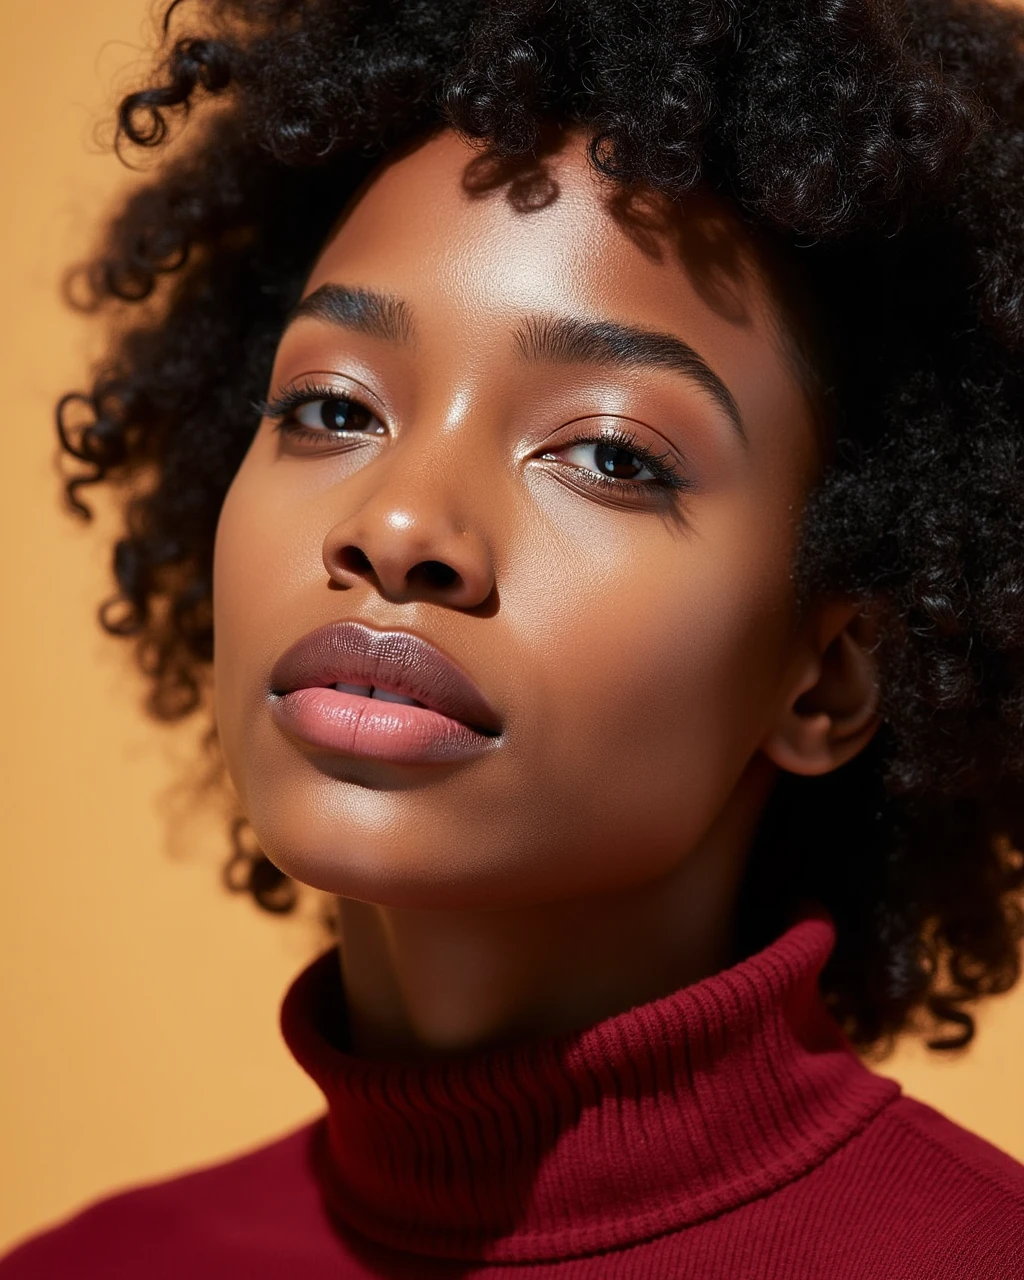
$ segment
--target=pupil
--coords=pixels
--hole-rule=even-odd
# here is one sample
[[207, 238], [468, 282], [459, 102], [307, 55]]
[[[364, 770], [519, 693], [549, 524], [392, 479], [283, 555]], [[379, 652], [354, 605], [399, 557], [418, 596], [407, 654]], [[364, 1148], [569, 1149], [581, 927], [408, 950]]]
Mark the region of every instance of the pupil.
[[340, 399], [326, 399], [321, 403], [320, 414], [322, 423], [327, 430], [338, 431], [350, 430], [360, 425], [359, 420], [360, 416], [358, 407], [353, 402]]
[[595, 449], [595, 458], [598, 468], [605, 474], [614, 478], [623, 479], [633, 479], [643, 467], [634, 456], [626, 450], [614, 445], [606, 444], [598, 444]]

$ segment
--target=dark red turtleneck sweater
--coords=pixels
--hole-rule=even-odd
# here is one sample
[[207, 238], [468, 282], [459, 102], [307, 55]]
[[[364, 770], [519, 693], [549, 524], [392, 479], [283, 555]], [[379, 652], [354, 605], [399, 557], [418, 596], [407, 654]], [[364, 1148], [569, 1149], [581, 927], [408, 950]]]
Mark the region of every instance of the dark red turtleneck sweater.
[[831, 922], [814, 916], [797, 923], [767, 949], [716, 975], [570, 1037], [541, 1040], [430, 1065], [381, 1064], [355, 1058], [340, 1049], [344, 1003], [336, 954], [327, 954], [300, 975], [285, 1000], [281, 1023], [292, 1053], [326, 1093], [326, 1119], [237, 1160], [109, 1199], [24, 1245], [0, 1264], [0, 1280], [229, 1280], [402, 1280], [485, 1276], [522, 1280], [633, 1280], [684, 1277], [706, 1280], [954, 1280], [1014, 1280], [1024, 1277], [1024, 1166], [867, 1070], [852, 1053], [821, 1001], [816, 978], [835, 941]]

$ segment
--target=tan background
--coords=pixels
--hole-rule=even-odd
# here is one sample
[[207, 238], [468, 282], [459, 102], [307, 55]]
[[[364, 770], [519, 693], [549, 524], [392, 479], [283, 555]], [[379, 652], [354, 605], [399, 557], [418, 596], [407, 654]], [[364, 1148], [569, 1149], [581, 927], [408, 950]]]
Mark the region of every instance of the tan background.
[[[83, 528], [61, 512], [53, 473], [52, 400], [79, 382], [93, 338], [58, 302], [60, 268], [83, 249], [104, 199], [125, 178], [94, 136], [118, 87], [131, 82], [153, 33], [146, 0], [1, 0], [0, 45], [7, 55], [0, 85], [0, 314], [3, 434], [0, 665], [3, 725], [0, 767], [4, 845], [0, 894], [0, 1248], [113, 1188], [220, 1158], [279, 1133], [316, 1113], [319, 1097], [280, 1043], [276, 1024], [278, 1001], [289, 979], [321, 944], [312, 923], [270, 919], [220, 890], [216, 877], [224, 839], [214, 816], [192, 811], [173, 785], [196, 750], [193, 734], [151, 726], [137, 710], [141, 688], [123, 647], [97, 631], [93, 607], [106, 588], [108, 549], [101, 527]], [[1024, 1123], [1019, 1064], [1024, 1054], [1024, 986], [981, 1011], [979, 1043], [966, 1054], [941, 1059], [909, 1044], [881, 1067], [907, 1089], [1024, 1160]]]

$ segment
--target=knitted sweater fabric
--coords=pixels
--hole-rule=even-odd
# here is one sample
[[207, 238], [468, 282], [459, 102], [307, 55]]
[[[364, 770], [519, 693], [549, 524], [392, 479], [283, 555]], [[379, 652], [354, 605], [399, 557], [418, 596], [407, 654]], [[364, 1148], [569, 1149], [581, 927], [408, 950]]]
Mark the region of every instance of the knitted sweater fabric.
[[832, 921], [812, 912], [764, 949], [726, 970], [585, 1030], [429, 1063], [386, 1063], [357, 1058], [346, 1051], [343, 989], [336, 951], [326, 954], [299, 975], [284, 1001], [281, 1028], [295, 1058], [325, 1092], [325, 1117], [241, 1158], [105, 1199], [17, 1248], [0, 1265], [0, 1279], [151, 1280], [397, 1280], [487, 1277], [527, 1280], [647, 1280], [676, 1277], [722, 1280], [1024, 1280], [1024, 1166], [864, 1067], [821, 1000], [817, 978], [836, 941]]

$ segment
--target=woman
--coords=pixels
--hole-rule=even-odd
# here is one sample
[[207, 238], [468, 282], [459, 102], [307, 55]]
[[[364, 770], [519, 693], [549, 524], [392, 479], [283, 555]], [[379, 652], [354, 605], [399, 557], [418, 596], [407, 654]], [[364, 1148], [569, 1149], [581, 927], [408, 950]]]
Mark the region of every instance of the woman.
[[90, 483], [130, 482], [110, 630], [136, 637], [160, 716], [186, 715], [206, 698], [209, 662], [218, 737], [244, 816], [228, 875], [268, 908], [287, 908], [297, 881], [336, 897], [339, 944], [297, 978], [281, 1014], [288, 1046], [326, 1093], [327, 1119], [241, 1159], [103, 1202], [9, 1256], [0, 1277], [75, 1276], [1024, 1276], [1024, 1172], [1014, 1160], [866, 1070], [852, 1051], [918, 1029], [938, 1051], [971, 1039], [970, 1000], [1010, 987], [1019, 972], [1024, 702], [1021, 426], [1024, 313], [1022, 19], [1008, 10], [924, 0], [911, 4], [361, 4], [241, 1], [168, 11], [170, 51], [153, 85], [122, 103], [121, 141], [156, 148], [185, 114], [189, 127], [155, 178], [125, 205], [89, 275], [94, 300], [122, 307], [92, 393], [61, 405], [64, 448], [89, 466], [67, 486], [76, 505]]

